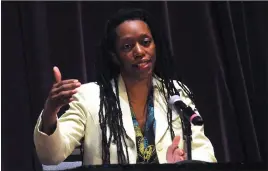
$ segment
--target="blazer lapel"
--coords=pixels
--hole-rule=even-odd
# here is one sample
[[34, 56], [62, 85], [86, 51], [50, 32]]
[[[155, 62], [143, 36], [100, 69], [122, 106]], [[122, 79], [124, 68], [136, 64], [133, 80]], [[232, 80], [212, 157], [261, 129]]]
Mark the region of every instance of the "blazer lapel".
[[166, 106], [164, 102], [164, 100], [160, 93], [160, 84], [161, 84], [158, 80], [154, 78], [153, 80], [154, 92], [154, 115], [156, 123], [155, 140], [155, 144], [158, 144], [161, 139], [164, 135], [168, 128], [168, 124], [166, 114]]
[[[168, 107], [164, 97], [162, 93], [160, 93], [164, 90], [161, 90], [161, 84], [159, 80], [158, 79], [160, 78], [155, 78], [153, 79], [154, 91], [154, 114], [156, 122], [156, 127], [155, 140], [155, 144], [158, 144], [159, 142], [168, 130], [169, 128], [167, 117], [167, 107]], [[178, 118], [180, 116], [176, 115], [172, 110], [172, 121]]]
[[135, 145], [136, 143], [136, 136], [135, 132], [132, 118], [129, 104], [128, 97], [125, 86], [124, 82], [121, 75], [120, 74], [118, 81], [119, 92], [120, 104], [122, 112], [123, 125], [125, 129], [126, 133], [131, 140], [132, 140]]

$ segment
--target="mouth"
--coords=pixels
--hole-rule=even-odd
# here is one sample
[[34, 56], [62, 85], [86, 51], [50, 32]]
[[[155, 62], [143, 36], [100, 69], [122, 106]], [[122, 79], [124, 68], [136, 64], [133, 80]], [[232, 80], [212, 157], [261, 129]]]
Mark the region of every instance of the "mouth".
[[148, 60], [141, 61], [136, 64], [133, 64], [133, 68], [134, 67], [137, 69], [142, 70], [147, 69], [151, 66], [152, 62], [149, 58]]

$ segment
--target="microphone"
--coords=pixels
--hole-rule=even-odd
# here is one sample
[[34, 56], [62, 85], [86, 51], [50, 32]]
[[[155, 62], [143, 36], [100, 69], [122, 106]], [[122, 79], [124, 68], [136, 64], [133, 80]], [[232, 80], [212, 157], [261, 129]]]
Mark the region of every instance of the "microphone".
[[169, 104], [171, 108], [175, 109], [178, 114], [179, 114], [181, 110], [183, 111], [183, 115], [188, 121], [194, 125], [199, 125], [199, 126], [203, 125], [203, 120], [200, 115], [196, 114], [197, 113], [193, 111], [191, 107], [186, 105], [181, 99], [180, 96], [176, 95], [173, 95], [169, 100]]

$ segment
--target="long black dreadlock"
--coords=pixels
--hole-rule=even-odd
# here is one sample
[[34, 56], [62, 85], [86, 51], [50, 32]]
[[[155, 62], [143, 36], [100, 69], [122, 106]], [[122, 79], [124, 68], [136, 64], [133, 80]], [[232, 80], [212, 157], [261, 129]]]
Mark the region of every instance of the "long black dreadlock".
[[[155, 21], [147, 11], [140, 9], [121, 9], [113, 16], [108, 20], [106, 24], [104, 36], [99, 47], [99, 54], [96, 63], [96, 68], [98, 69], [97, 76], [97, 82], [100, 88], [100, 100], [99, 121], [102, 132], [102, 156], [103, 164], [110, 164], [110, 153], [109, 149], [112, 142], [116, 144], [117, 150], [118, 162], [121, 164], [125, 164], [129, 163], [129, 157], [126, 142], [127, 135], [123, 126], [122, 113], [120, 105], [118, 87], [118, 77], [120, 73], [119, 66], [113, 62], [111, 52], [115, 52], [116, 27], [125, 21], [130, 20], [140, 20], [145, 22], [150, 29], [156, 46], [156, 62], [154, 70], [154, 74], [161, 78], [161, 90], [167, 90], [165, 91], [161, 91], [167, 102], [170, 96], [178, 93], [174, 85], [172, 77], [178, 79], [177, 75], [173, 75], [175, 71], [173, 64], [172, 57], [168, 41], [159, 29], [159, 25], [156, 25]], [[172, 140], [174, 137], [174, 132], [172, 126], [172, 118], [171, 109], [167, 107], [167, 117]], [[179, 80], [177, 82], [193, 101], [193, 95]], [[109, 127], [110, 134], [109, 138], [106, 137], [108, 129]], [[116, 91], [113, 90], [112, 81], [114, 82]], [[126, 157], [123, 150], [124, 146], [127, 155]]]

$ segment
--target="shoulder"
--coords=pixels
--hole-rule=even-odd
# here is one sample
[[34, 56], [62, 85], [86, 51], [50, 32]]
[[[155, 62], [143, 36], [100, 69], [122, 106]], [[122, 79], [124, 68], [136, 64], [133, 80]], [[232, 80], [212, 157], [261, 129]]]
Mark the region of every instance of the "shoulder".
[[180, 97], [185, 104], [191, 106], [193, 108], [195, 108], [194, 103], [189, 96], [191, 94], [191, 90], [183, 83], [182, 82], [177, 80], [173, 80], [174, 85], [177, 90], [178, 90]]
[[176, 89], [184, 93], [188, 93], [186, 91], [190, 92], [190, 90], [185, 84], [180, 81], [176, 80], [173, 80], [173, 83]]
[[99, 85], [95, 82], [91, 82], [89, 83], [82, 84], [78, 89], [77, 87], [77, 93], [73, 96], [78, 99], [76, 100], [83, 101], [90, 101], [94, 102], [95, 100], [99, 99]]
[[82, 93], [93, 92], [99, 90], [99, 84], [98, 86], [97, 82], [91, 82], [83, 84], [78, 88], [78, 92]]
[[[184, 103], [193, 107], [194, 107], [194, 103], [189, 96], [191, 92], [191, 91], [185, 84], [180, 81], [176, 80], [173, 80], [173, 83], [175, 88], [178, 92], [181, 99]], [[163, 79], [160, 78], [156, 76], [155, 78], [154, 76], [154, 84], [156, 84], [159, 90], [162, 91], [163, 91], [163, 89], [159, 87], [164, 87], [160, 85], [163, 83]], [[165, 87], [164, 89], [166, 91], [167, 91]]]
[[[187, 94], [187, 92], [191, 92], [189, 88], [183, 83], [182, 82], [177, 80], [173, 80], [173, 83], [176, 89], [181, 93]], [[155, 75], [153, 81], [154, 79], [154, 83], [153, 84], [159, 88], [164, 81], [163, 79]]]

